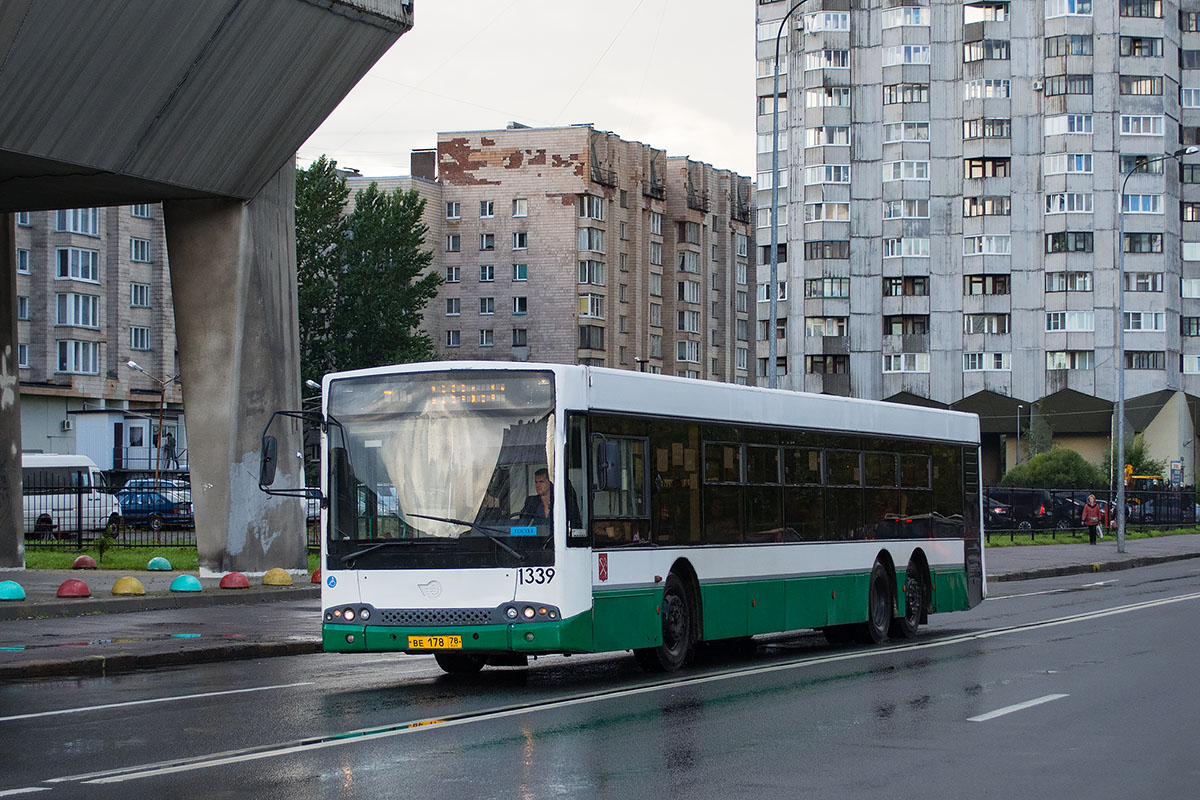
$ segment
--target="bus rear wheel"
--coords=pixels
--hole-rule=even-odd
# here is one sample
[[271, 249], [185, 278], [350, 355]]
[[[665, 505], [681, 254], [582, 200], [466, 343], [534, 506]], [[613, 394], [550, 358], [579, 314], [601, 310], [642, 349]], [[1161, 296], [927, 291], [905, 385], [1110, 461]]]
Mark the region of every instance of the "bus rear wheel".
[[889, 632], [892, 637], [897, 638], [911, 639], [916, 637], [922, 619], [924, 615], [928, 596], [927, 581], [923, 568], [918, 564], [910, 563], [906, 573], [905, 588], [905, 614], [892, 620]]
[[482, 669], [486, 662], [486, 656], [468, 653], [436, 652], [435, 660], [439, 667], [447, 673], [453, 675], [469, 675], [477, 673]]
[[892, 619], [895, 602], [894, 594], [887, 567], [880, 561], [876, 561], [871, 571], [868, 595], [868, 614], [866, 622], [862, 623], [861, 636], [864, 643], [881, 644], [887, 640]]
[[634, 650], [635, 659], [643, 669], [653, 672], [671, 672], [680, 669], [688, 658], [692, 646], [694, 609], [683, 581], [676, 573], [670, 573], [666, 581], [661, 605], [662, 643], [656, 647]]

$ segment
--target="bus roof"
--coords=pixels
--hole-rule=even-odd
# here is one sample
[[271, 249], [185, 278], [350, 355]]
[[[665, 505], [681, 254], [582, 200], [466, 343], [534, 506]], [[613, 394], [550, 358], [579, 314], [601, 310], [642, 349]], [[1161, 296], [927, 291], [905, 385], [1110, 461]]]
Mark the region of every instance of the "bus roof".
[[326, 374], [323, 388], [327, 391], [330, 380], [400, 373], [456, 370], [553, 371], [560, 383], [574, 378], [587, 388], [587, 406], [592, 409], [664, 417], [695, 418], [722, 422], [805, 428], [916, 438], [929, 438], [977, 445], [980, 438], [977, 414], [887, 402], [757, 387], [608, 368], [526, 362], [450, 361], [418, 363]]

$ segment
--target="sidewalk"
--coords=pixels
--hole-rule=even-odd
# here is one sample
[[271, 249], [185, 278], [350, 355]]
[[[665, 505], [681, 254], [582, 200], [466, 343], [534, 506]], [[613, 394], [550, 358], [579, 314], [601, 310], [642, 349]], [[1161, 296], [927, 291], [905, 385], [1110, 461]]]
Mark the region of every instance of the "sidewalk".
[[[0, 580], [15, 580], [25, 588], [27, 601], [0, 603], [0, 682], [39, 677], [103, 675], [139, 669], [178, 666], [214, 661], [320, 652], [320, 587], [299, 577], [296, 586], [222, 590], [215, 579], [204, 579], [201, 593], [171, 594], [167, 588], [177, 573], [35, 570], [22, 572], [0, 572]], [[1175, 560], [1200, 558], [1200, 535], [1181, 535], [1127, 541], [1126, 553], [1118, 554], [1114, 538], [1106, 537], [1099, 545], [1074, 544], [989, 548], [984, 552], [988, 581], [999, 582], [1127, 569]], [[140, 598], [112, 597], [112, 583], [129, 573], [143, 582], [148, 594]], [[54, 596], [58, 586], [69, 577], [85, 580], [95, 596], [88, 599], [61, 599]]]

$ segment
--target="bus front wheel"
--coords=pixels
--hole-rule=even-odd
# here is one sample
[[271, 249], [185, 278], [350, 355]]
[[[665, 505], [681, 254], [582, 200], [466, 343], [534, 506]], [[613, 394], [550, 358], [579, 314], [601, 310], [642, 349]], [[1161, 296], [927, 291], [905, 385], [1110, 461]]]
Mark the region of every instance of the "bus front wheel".
[[680, 669], [688, 658], [692, 646], [694, 609], [683, 581], [676, 573], [670, 573], [666, 580], [661, 607], [662, 643], [656, 647], [634, 650], [635, 658], [643, 669], [654, 672], [671, 672]]
[[466, 653], [436, 652], [435, 660], [439, 667], [447, 673], [453, 675], [468, 675], [478, 673], [483, 667], [487, 659], [482, 655]]

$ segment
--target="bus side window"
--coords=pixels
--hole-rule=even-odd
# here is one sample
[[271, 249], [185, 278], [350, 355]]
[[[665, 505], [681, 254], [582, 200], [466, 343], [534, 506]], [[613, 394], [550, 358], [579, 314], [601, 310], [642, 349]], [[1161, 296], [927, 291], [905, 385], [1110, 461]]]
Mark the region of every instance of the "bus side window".
[[566, 471], [568, 496], [577, 498], [576, 509], [568, 509], [568, 516], [574, 513], [579, 519], [568, 519], [567, 545], [571, 547], [586, 547], [592, 544], [589, 524], [590, 498], [587, 457], [587, 417], [582, 414], [569, 414], [567, 420], [567, 454]]

